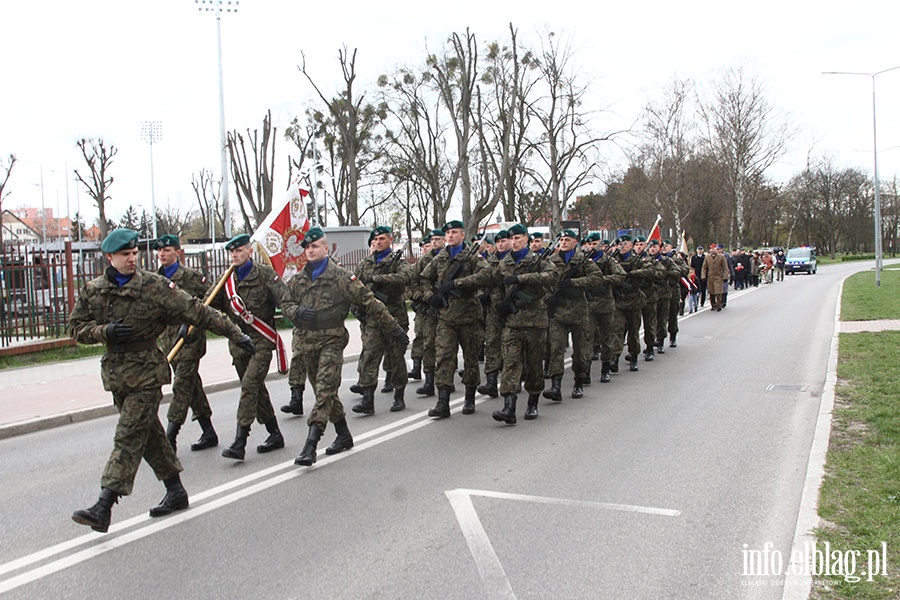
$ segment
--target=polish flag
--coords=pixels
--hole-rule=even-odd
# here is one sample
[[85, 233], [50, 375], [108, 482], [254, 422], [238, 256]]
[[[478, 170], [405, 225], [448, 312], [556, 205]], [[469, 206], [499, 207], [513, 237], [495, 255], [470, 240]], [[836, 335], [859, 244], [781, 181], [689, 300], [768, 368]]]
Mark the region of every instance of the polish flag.
[[661, 245], [662, 241], [661, 234], [659, 226], [661, 219], [661, 215], [658, 215], [656, 221], [647, 238], [648, 244], [651, 240], [656, 239]]
[[310, 191], [300, 188], [299, 183], [296, 181], [291, 184], [281, 202], [274, 207], [250, 239], [257, 243], [257, 248], [283, 280], [287, 281], [302, 269], [307, 261], [301, 243], [310, 226], [306, 208], [306, 202]]

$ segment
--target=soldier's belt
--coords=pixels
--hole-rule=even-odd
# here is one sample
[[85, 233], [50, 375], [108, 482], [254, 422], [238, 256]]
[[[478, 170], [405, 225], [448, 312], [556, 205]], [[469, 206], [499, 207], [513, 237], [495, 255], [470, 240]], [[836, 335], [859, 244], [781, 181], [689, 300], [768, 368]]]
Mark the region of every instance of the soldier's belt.
[[308, 326], [304, 323], [301, 328], [305, 331], [314, 331], [337, 328], [343, 326], [344, 320], [343, 318], [338, 317], [336, 318], [323, 319], [319, 318], [314, 326]]
[[127, 353], [148, 350], [157, 348], [157, 343], [155, 339], [153, 340], [149, 340], [119, 344], [107, 344], [107, 351], [113, 353]]

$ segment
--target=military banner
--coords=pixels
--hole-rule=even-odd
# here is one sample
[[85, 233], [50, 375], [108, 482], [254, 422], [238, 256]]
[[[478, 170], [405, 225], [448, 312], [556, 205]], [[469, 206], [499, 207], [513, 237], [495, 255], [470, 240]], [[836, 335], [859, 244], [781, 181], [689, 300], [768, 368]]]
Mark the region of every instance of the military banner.
[[291, 184], [281, 202], [273, 209], [251, 237], [252, 241], [257, 243], [256, 249], [285, 282], [302, 269], [306, 260], [301, 243], [310, 226], [307, 212], [306, 203], [309, 191], [300, 187], [296, 180]]

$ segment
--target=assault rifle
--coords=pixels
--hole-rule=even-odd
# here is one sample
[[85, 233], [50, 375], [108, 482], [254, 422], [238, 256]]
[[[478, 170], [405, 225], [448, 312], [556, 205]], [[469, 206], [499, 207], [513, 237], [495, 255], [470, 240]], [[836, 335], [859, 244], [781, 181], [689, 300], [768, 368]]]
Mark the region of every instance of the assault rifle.
[[[523, 284], [520, 282], [512, 285], [504, 298], [496, 307], [496, 312], [498, 319], [503, 326], [509, 317], [519, 312], [517, 300], [527, 304], [531, 303], [534, 299], [532, 296], [522, 291]], [[548, 260], [555, 250], [558, 245], [560, 238], [557, 238], [549, 248], [545, 252], [536, 254], [538, 257], [529, 264], [524, 273], [534, 272], [544, 260]]]
[[430, 306], [436, 310], [440, 308], [446, 308], [449, 304], [448, 296], [461, 297], [462, 293], [459, 289], [455, 288], [445, 292], [441, 292], [440, 286], [456, 279], [462, 269], [469, 259], [478, 254], [480, 245], [472, 243], [466, 250], [461, 259], [452, 266], [442, 284], [434, 284], [435, 292], [427, 301]]
[[[578, 297], [579, 291], [574, 288], [557, 287], [547, 300], [548, 315], [552, 317], [558, 307], [563, 306], [567, 303], [567, 299], [574, 299]], [[559, 280], [560, 283], [571, 280], [577, 268], [583, 264], [581, 261], [576, 261], [576, 256], [573, 254], [567, 269]], [[591, 260], [586, 255], [585, 260]]]
[[[403, 249], [399, 249], [391, 254], [389, 258], [382, 262], [386, 264], [385, 268], [386, 274], [390, 273], [395, 263], [402, 257]], [[362, 326], [365, 326], [367, 322], [367, 316], [363, 310], [357, 306], [351, 306], [350, 311], [353, 316], [359, 321]], [[380, 291], [377, 283], [372, 283], [371, 290], [376, 299], [385, 304], [389, 298], [388, 295]]]

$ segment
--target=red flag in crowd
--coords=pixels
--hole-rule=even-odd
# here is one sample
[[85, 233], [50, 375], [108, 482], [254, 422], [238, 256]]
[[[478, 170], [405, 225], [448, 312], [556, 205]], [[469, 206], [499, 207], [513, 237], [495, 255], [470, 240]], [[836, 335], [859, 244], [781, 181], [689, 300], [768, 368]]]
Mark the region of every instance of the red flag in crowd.
[[661, 215], [658, 215], [656, 221], [649, 234], [647, 238], [648, 244], [651, 240], [656, 239], [661, 245], [662, 241], [659, 225], [661, 219]]
[[278, 274], [286, 281], [302, 269], [306, 262], [306, 258], [301, 243], [310, 226], [306, 208], [306, 200], [310, 191], [299, 188], [299, 183], [295, 181], [290, 186], [281, 202], [275, 206], [250, 239], [256, 242], [261, 252]]

